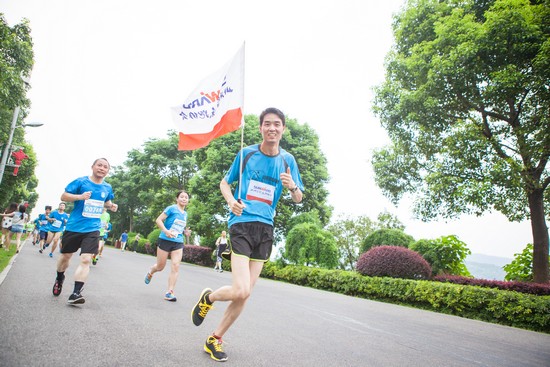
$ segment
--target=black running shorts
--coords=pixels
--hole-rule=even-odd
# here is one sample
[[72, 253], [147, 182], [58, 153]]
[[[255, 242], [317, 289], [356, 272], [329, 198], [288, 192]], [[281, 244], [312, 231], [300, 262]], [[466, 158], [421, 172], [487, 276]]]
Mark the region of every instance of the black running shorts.
[[100, 237], [99, 231], [84, 233], [65, 231], [63, 234], [60, 253], [74, 253], [81, 249], [81, 254], [85, 253], [90, 254], [98, 254], [99, 241]]
[[163, 239], [158, 239], [157, 247], [169, 253], [176, 250], [183, 249], [184, 245], [180, 242], [176, 242]]
[[229, 229], [230, 239], [230, 245], [232, 256], [241, 256], [246, 257], [252, 260], [265, 262], [265, 261], [269, 260], [272, 250], [273, 242], [273, 226], [259, 222], [234, 223]]

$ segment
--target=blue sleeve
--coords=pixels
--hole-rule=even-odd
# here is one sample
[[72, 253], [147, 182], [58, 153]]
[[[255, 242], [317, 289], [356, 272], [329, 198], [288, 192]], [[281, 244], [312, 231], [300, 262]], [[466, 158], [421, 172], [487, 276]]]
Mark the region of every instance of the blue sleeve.
[[227, 183], [230, 184], [237, 181], [239, 177], [240, 161], [241, 153], [239, 152], [235, 158], [229, 170], [225, 176], [226, 177], [224, 177]]
[[291, 161], [290, 167], [293, 180], [302, 192], [304, 191], [304, 187], [302, 182], [300, 173], [298, 167], [298, 166], [294, 158]]
[[169, 217], [172, 212], [172, 206], [169, 206], [165, 208], [163, 212]]
[[81, 187], [81, 179], [79, 178], [71, 182], [66, 186], [65, 191], [65, 192], [73, 194], [81, 194], [81, 192], [79, 191]]

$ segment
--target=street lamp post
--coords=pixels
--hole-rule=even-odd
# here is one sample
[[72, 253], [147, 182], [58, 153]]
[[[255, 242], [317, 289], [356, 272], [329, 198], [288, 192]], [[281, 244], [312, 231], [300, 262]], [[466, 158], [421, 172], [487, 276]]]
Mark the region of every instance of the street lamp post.
[[2, 155], [0, 163], [0, 184], [1, 184], [5, 170], [9, 154], [10, 154], [10, 149], [13, 138], [14, 133], [16, 128], [20, 126], [21, 127], [35, 127], [42, 126], [42, 123], [33, 123], [23, 124], [18, 126], [17, 123], [18, 116], [20, 111], [20, 107], [15, 107], [14, 113], [11, 125], [9, 134], [8, 141], [5, 146]]

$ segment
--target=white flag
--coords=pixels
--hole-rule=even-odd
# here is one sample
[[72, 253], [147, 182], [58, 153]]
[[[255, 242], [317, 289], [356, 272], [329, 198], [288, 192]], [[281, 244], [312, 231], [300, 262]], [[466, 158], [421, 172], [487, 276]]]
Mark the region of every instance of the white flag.
[[180, 136], [178, 150], [192, 150], [204, 147], [212, 140], [227, 133], [237, 130], [241, 125], [243, 115], [244, 95], [244, 43], [235, 56], [220, 69], [203, 80], [191, 94], [183, 104], [172, 108], [172, 115]]

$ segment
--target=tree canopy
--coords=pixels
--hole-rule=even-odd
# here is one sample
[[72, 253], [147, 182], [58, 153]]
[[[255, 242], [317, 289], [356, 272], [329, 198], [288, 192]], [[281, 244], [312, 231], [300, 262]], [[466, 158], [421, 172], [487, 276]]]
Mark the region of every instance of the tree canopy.
[[[24, 20], [20, 23], [10, 27], [2, 13], [0, 13], [0, 136], [1, 153], [3, 153], [5, 145], [8, 141], [15, 109], [19, 106], [20, 110], [15, 126], [19, 126], [26, 116], [30, 103], [26, 95], [30, 87], [29, 78], [34, 62], [33, 43], [30, 35], [31, 31], [28, 20]], [[0, 207], [5, 208], [10, 201], [20, 203], [27, 200], [31, 209], [39, 198], [34, 191], [38, 182], [34, 172], [37, 160], [32, 146], [25, 142], [23, 128], [16, 128], [14, 132], [11, 146], [21, 147], [29, 158], [23, 160], [17, 176], [12, 176], [13, 168], [6, 167], [0, 188]]]
[[158, 216], [167, 206], [175, 203], [175, 197], [178, 190], [187, 189], [190, 178], [196, 173], [197, 169], [192, 153], [177, 150], [178, 135], [173, 131], [168, 131], [166, 139], [151, 139], [145, 142], [141, 149], [133, 149], [128, 153], [128, 157], [123, 166], [114, 168], [109, 180], [115, 191], [117, 204], [119, 204], [119, 211], [112, 214], [112, 221], [116, 224], [112, 231], [116, 234], [125, 230], [147, 234], [155, 228], [155, 220]]
[[550, 21], [550, 1], [506, 0], [410, 0], [402, 12], [395, 16], [393, 26], [395, 45], [386, 58], [386, 79], [375, 91], [374, 109], [391, 140], [391, 145], [377, 150], [372, 158], [376, 181], [386, 196], [396, 203], [408, 192], [416, 196], [415, 211], [424, 221], [440, 217], [452, 218], [464, 213], [480, 215], [491, 210], [499, 211], [512, 221], [531, 219], [534, 244], [534, 279], [538, 282], [548, 282], [548, 233], [546, 225], [545, 210], [550, 200], [545, 193], [550, 183], [550, 174], [547, 164], [550, 153]]
[[397, 217], [386, 211], [379, 213], [376, 222], [365, 216], [359, 216], [355, 218], [340, 215], [336, 220], [326, 228], [334, 236], [338, 250], [339, 266], [340, 269], [355, 269], [357, 261], [361, 252], [360, 247], [363, 241], [371, 234], [380, 229], [391, 229], [403, 231], [405, 227], [398, 219]]
[[300, 223], [293, 227], [288, 233], [286, 238], [284, 258], [289, 260], [295, 264], [310, 266], [316, 266], [330, 269], [335, 268], [338, 264], [338, 250], [334, 236], [330, 232], [323, 229], [313, 223]]

